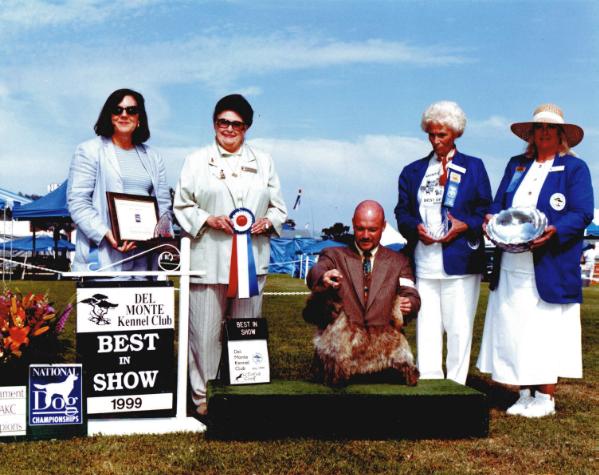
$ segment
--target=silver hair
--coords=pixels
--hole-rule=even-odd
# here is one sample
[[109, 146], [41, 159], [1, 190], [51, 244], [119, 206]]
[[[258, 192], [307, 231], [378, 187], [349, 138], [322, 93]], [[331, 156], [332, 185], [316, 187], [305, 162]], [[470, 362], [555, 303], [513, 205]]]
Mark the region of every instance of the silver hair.
[[464, 112], [456, 102], [450, 101], [440, 101], [430, 105], [425, 111], [422, 116], [421, 127], [423, 131], [428, 132], [428, 126], [433, 123], [441, 124], [448, 127], [453, 130], [457, 137], [460, 137], [464, 132], [466, 124], [466, 116]]

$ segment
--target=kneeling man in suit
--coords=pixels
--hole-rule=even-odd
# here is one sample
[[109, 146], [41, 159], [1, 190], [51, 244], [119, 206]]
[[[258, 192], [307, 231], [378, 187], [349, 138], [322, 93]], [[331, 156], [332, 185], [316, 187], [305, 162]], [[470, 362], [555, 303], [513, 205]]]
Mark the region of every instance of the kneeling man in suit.
[[387, 372], [395, 379], [415, 386], [419, 375], [408, 343], [401, 330], [404, 323], [416, 316], [420, 307], [420, 297], [414, 285], [413, 273], [408, 259], [403, 255], [379, 245], [386, 223], [383, 209], [379, 203], [369, 200], [361, 203], [356, 207], [352, 221], [355, 237], [354, 246], [329, 248], [322, 252], [318, 261], [308, 274], [308, 285], [312, 292], [303, 313], [305, 321], [318, 325], [318, 331], [314, 339], [315, 349], [315, 368], [319, 376], [328, 384], [343, 384], [353, 376]]

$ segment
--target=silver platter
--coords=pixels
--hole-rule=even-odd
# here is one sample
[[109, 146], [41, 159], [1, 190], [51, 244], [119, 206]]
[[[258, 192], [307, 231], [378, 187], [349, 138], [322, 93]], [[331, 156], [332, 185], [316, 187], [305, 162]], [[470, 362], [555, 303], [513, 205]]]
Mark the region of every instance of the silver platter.
[[487, 225], [486, 232], [492, 242], [505, 251], [513, 253], [521, 253], [529, 250], [531, 242], [543, 234], [548, 222], [544, 213], [533, 207], [514, 207], [502, 211], [492, 217]]

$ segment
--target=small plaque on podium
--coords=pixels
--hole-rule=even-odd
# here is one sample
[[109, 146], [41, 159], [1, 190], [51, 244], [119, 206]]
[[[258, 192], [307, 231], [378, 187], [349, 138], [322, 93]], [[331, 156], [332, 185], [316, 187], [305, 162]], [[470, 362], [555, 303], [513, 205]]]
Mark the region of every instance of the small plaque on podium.
[[231, 319], [226, 322], [226, 340], [227, 345], [225, 371], [229, 375], [224, 379], [231, 385], [270, 383], [270, 371], [267, 339], [268, 341], [267, 321], [262, 318], [251, 318], [249, 319]]

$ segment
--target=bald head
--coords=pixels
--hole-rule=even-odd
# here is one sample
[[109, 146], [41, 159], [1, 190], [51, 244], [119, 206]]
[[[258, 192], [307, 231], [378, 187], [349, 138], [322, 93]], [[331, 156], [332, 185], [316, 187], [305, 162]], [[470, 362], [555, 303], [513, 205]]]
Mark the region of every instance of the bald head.
[[367, 200], [362, 202], [356, 207], [352, 221], [356, 244], [362, 251], [371, 250], [378, 246], [384, 229], [386, 225], [384, 211], [382, 207], [378, 202], [371, 200]]
[[381, 219], [384, 223], [385, 219], [384, 210], [381, 205], [377, 202], [373, 200], [365, 200], [358, 204], [355, 210], [354, 215], [354, 220], [358, 216], [363, 217], [368, 216]]

